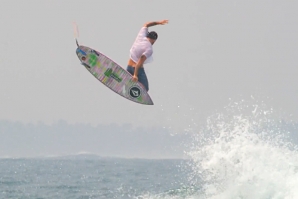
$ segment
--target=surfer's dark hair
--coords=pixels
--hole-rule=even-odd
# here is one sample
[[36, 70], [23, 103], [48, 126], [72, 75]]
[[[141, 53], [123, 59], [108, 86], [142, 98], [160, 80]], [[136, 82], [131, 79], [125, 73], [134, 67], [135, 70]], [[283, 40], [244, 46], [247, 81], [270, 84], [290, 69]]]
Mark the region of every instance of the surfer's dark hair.
[[154, 31], [149, 32], [147, 33], [147, 37], [155, 40], [158, 38], [158, 34]]

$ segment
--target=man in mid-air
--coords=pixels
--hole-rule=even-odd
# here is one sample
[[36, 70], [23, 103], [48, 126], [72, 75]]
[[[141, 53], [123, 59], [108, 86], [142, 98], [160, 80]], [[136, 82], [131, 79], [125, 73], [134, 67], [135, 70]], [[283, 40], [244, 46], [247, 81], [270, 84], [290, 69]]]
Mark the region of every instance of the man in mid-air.
[[138, 81], [143, 84], [147, 91], [149, 90], [149, 86], [146, 74], [144, 68], [143, 64], [149, 63], [152, 62], [153, 58], [152, 59], [153, 50], [152, 45], [154, 44], [158, 37], [157, 33], [153, 31], [149, 32], [148, 29], [149, 27], [157, 25], [164, 25], [168, 23], [168, 20], [162, 20], [162, 21], [146, 23], [141, 29], [138, 34], [136, 39], [133, 44], [130, 50], [130, 58], [128, 62], [127, 70], [132, 76], [133, 74], [133, 81]]

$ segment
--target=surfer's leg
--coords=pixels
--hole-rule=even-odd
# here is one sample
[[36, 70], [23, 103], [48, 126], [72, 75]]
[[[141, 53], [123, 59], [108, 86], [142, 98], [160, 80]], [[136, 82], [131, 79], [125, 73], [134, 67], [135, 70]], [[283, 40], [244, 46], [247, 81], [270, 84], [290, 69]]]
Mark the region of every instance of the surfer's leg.
[[134, 67], [128, 65], [126, 70], [132, 75], [134, 75]]
[[148, 92], [149, 89], [149, 85], [148, 81], [144, 68], [140, 68], [139, 70], [138, 77], [139, 82], [143, 84], [143, 85]]
[[[138, 81], [144, 86], [147, 91], [149, 90], [149, 85], [148, 81], [144, 68], [140, 68], [138, 74]], [[134, 75], [134, 70], [135, 68], [131, 66], [127, 66], [127, 71], [132, 75]]]

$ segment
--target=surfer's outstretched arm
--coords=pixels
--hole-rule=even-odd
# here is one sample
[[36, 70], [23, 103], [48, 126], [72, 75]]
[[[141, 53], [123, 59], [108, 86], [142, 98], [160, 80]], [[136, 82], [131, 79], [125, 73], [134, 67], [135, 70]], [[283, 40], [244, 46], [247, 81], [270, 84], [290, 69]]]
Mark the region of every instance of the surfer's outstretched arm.
[[168, 23], [168, 20], [163, 20], [161, 21], [153, 22], [149, 22], [145, 24], [144, 23], [144, 27], [149, 27], [157, 25], [164, 25]]

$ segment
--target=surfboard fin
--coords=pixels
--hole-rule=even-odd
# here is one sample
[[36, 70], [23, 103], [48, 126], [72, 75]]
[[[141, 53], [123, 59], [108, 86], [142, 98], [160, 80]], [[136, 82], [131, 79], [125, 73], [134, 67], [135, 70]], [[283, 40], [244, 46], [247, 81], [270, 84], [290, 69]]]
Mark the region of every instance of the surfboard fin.
[[77, 47], [79, 47], [78, 40], [76, 38], [76, 43]]

